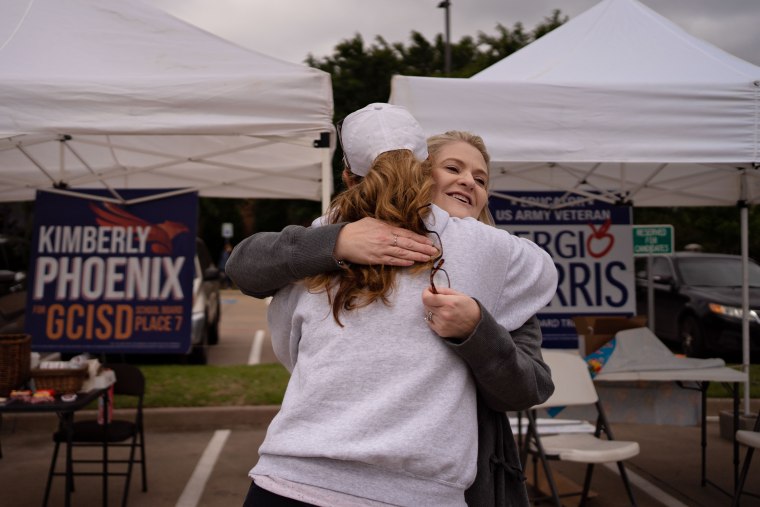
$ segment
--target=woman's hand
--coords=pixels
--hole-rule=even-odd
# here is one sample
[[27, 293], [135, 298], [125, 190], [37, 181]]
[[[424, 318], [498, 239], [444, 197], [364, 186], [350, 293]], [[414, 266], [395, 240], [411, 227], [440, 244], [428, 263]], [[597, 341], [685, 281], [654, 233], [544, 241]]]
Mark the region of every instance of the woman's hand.
[[356, 264], [368, 265], [377, 264], [399, 266], [410, 266], [417, 262], [428, 262], [431, 257], [438, 254], [438, 250], [432, 245], [432, 241], [426, 237], [401, 228], [389, 225], [379, 220], [367, 217], [344, 226], [339, 234], [334, 251], [334, 258]]
[[480, 307], [474, 299], [453, 289], [437, 286], [438, 294], [434, 294], [429, 286], [422, 294], [422, 300], [424, 307], [425, 315], [423, 316], [432, 330], [441, 337], [463, 340], [472, 334], [481, 319]]

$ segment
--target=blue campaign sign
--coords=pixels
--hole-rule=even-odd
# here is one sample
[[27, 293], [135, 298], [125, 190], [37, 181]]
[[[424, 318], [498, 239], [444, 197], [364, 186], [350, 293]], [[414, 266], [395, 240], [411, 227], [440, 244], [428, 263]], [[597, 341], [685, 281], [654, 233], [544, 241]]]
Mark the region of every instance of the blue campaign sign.
[[631, 227], [632, 211], [630, 206], [611, 204], [561, 192], [510, 192], [518, 201], [491, 197], [489, 205], [497, 226], [517, 235], [531, 239], [551, 255], [558, 270], [559, 280], [557, 293], [546, 309], [539, 314], [545, 345], [549, 347], [576, 347], [577, 335], [572, 317], [585, 315], [631, 316], [636, 310]]
[[[40, 351], [115, 353], [184, 353], [190, 349], [192, 289], [195, 266], [195, 245], [198, 197], [196, 191], [126, 206], [100, 200], [75, 197], [38, 190], [36, 201], [25, 330], [32, 336], [33, 349]], [[153, 194], [154, 190], [118, 190], [128, 201]], [[111, 196], [104, 191], [92, 190], [93, 196]]]

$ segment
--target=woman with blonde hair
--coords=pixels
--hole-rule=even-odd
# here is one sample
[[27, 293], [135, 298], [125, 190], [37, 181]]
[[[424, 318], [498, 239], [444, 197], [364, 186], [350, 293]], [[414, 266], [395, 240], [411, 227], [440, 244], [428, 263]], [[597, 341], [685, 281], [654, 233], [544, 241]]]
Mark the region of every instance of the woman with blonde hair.
[[[388, 222], [380, 234], [364, 234], [375, 239], [390, 231], [394, 248], [412, 248], [425, 261], [413, 267], [358, 265], [334, 251], [338, 267], [330, 271], [323, 259], [316, 259], [317, 270], [302, 283], [292, 283], [277, 291], [268, 311], [275, 353], [292, 374], [280, 413], [273, 420], [250, 475], [254, 480], [245, 505], [481, 505], [525, 505], [527, 500], [511, 433], [504, 434], [503, 411], [510, 407], [526, 408], [547, 398], [553, 389], [547, 367], [540, 359], [540, 332], [511, 337], [509, 332], [519, 328], [550, 301], [556, 289], [557, 275], [550, 257], [533, 243], [476, 221], [487, 201], [487, 164], [481, 151], [464, 140], [448, 141], [427, 164], [427, 148], [416, 121], [401, 107], [377, 104], [349, 115], [342, 126], [343, 142], [351, 172], [363, 179], [335, 200], [325, 220], [311, 232], [251, 238], [238, 245], [228, 263], [228, 273], [244, 292], [260, 296], [284, 278], [303, 279], [303, 259], [314, 255], [307, 247], [340, 236], [345, 221], [379, 217]], [[276, 273], [253, 275], [250, 253], [263, 243], [288, 242], [301, 234], [300, 248], [287, 252]], [[436, 246], [433, 260], [421, 252], [431, 242]]]

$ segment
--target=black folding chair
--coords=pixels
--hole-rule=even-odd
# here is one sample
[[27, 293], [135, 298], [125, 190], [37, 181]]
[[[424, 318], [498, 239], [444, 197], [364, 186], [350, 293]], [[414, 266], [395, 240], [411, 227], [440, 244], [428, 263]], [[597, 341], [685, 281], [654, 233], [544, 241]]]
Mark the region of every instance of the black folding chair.
[[[60, 445], [68, 442], [68, 431], [72, 432], [71, 445], [73, 449], [65, 454], [70, 460], [66, 467], [73, 470], [72, 476], [99, 476], [105, 479], [112, 476], [125, 476], [126, 480], [122, 499], [122, 507], [126, 507], [133, 466], [139, 463], [142, 474], [142, 492], [147, 491], [147, 479], [145, 461], [145, 444], [143, 424], [143, 401], [145, 390], [145, 379], [139, 368], [128, 364], [111, 364], [104, 366], [113, 370], [116, 376], [114, 387], [114, 396], [130, 396], [138, 399], [133, 419], [116, 419], [101, 425], [96, 419], [74, 421], [69, 428], [64, 428], [61, 424], [53, 436], [55, 444], [44, 496], [43, 505], [47, 505], [52, 482], [54, 476], [66, 476], [65, 472], [56, 471], [56, 463]], [[75, 447], [100, 447], [103, 451], [101, 459], [75, 459], [73, 452]], [[73, 464], [101, 464], [100, 471], [77, 471]], [[118, 450], [112, 458], [108, 451], [120, 447], [129, 449], [128, 458], [117, 456]], [[121, 470], [112, 471], [111, 464], [116, 464]], [[71, 491], [75, 490], [72, 477]], [[125, 463], [126, 471], [122, 468]]]

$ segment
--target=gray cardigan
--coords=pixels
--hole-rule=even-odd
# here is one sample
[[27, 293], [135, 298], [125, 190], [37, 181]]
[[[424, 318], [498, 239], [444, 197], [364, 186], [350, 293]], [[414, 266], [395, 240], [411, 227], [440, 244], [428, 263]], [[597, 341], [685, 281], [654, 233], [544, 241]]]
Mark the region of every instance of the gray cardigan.
[[[523, 410], [546, 400], [554, 390], [549, 368], [542, 360], [540, 327], [535, 315], [521, 327], [510, 333], [495, 321], [479, 302], [481, 309], [481, 320], [471, 335], [462, 342], [445, 341], [468, 364], [478, 389], [478, 463], [476, 479], [464, 495], [470, 507], [529, 506], [516, 444], [505, 412]], [[226, 272], [243, 293], [258, 298], [268, 297], [287, 284], [318, 274], [339, 269], [332, 255], [342, 223], [315, 228], [288, 226], [281, 232], [262, 232], [245, 239], [235, 247], [226, 265]]]

